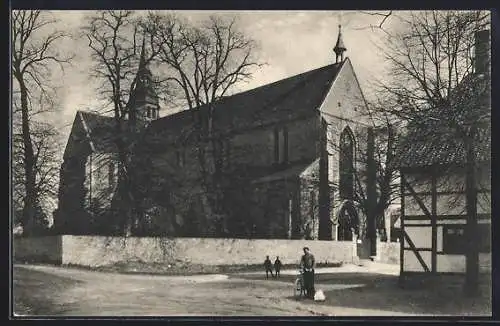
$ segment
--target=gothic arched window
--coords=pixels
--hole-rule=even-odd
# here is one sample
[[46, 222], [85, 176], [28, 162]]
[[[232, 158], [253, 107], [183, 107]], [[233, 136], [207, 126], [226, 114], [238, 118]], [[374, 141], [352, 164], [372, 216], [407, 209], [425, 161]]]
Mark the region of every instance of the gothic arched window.
[[353, 134], [350, 128], [346, 127], [342, 132], [340, 136], [339, 153], [339, 195], [341, 199], [353, 199], [354, 195], [354, 153], [355, 143]]

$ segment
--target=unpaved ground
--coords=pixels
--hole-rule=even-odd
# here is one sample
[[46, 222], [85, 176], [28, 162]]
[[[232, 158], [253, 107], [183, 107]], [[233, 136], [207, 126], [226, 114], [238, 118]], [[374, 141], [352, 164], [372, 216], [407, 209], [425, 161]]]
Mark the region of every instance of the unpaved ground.
[[452, 287], [446, 291], [433, 289], [404, 290], [397, 287], [397, 274], [394, 267], [380, 266], [363, 268], [352, 266], [318, 270], [316, 287], [326, 292], [327, 300], [321, 304], [306, 300], [298, 301], [293, 298], [292, 283], [295, 277], [295, 271], [283, 271], [281, 279], [266, 280], [262, 273], [240, 273], [227, 275], [203, 275], [187, 277], [115, 274], [46, 266], [23, 265], [14, 267], [14, 293], [15, 313], [22, 315], [101, 316], [163, 316], [186, 315], [209, 316], [215, 315], [262, 316], [300, 316], [323, 315], [340, 316], [421, 315], [430, 314], [491, 315], [491, 297], [464, 300]]

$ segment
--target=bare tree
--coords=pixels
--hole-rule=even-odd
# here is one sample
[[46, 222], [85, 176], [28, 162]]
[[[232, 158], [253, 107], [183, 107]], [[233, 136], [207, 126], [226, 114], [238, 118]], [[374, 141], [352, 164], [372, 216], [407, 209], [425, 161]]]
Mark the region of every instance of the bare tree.
[[453, 99], [453, 91], [473, 72], [473, 64], [474, 32], [484, 28], [488, 17], [487, 13], [479, 11], [475, 12], [432, 11], [424, 12], [410, 13], [404, 22], [406, 28], [399, 32], [391, 35], [381, 49], [390, 65], [390, 81], [379, 83], [385, 94], [389, 94], [393, 100], [394, 106], [385, 109], [405, 121], [414, 118], [420, 113], [427, 114], [428, 108], [447, 107]]
[[388, 11], [379, 12], [377, 11], [361, 11], [359, 12], [363, 15], [371, 16], [376, 18], [376, 22], [371, 24], [368, 26], [360, 27], [355, 29], [361, 30], [362, 29], [379, 29], [387, 33], [385, 27], [386, 22], [394, 15], [393, 9]]
[[58, 42], [67, 36], [63, 31], [54, 30], [55, 20], [51, 19], [47, 14], [37, 10], [12, 11], [11, 43], [12, 49], [12, 74], [14, 78], [14, 86], [18, 91], [20, 104], [23, 159], [24, 173], [23, 219], [26, 234], [30, 234], [34, 221], [37, 198], [37, 156], [30, 123], [30, 119], [36, 110], [36, 103], [32, 103], [36, 99], [42, 101], [51, 99], [51, 95], [49, 82], [52, 67], [57, 64], [62, 70], [64, 65], [70, 61], [71, 56], [64, 56], [59, 53], [57, 47]]
[[[180, 91], [181, 97], [188, 110], [192, 111], [193, 125], [186, 128], [183, 132], [186, 136], [190, 135], [196, 139], [197, 153], [204, 191], [204, 195], [209, 205], [204, 208], [208, 210], [207, 215], [216, 215], [220, 217], [220, 225], [224, 224], [220, 216], [227, 215], [222, 204], [224, 193], [221, 187], [223, 177], [224, 155], [221, 149], [221, 136], [217, 126], [216, 111], [218, 102], [238, 84], [251, 78], [252, 70], [261, 66], [255, 59], [255, 43], [239, 31], [235, 19], [225, 20], [214, 15], [200, 26], [189, 25], [175, 17], [152, 13], [147, 19], [145, 26], [159, 50], [159, 62], [168, 68], [169, 75], [167, 79]], [[222, 225], [220, 232], [224, 233]]]
[[[396, 143], [398, 136], [396, 128], [391, 122], [388, 115], [381, 112], [378, 105], [371, 103], [367, 113], [370, 125], [353, 131], [354, 140], [352, 157], [354, 161], [343, 165], [339, 163], [339, 179], [330, 185], [340, 190], [342, 174], [350, 174], [352, 179], [347, 182], [352, 184], [353, 193], [348, 196], [359, 208], [368, 221], [374, 221], [372, 228], [376, 228], [380, 235], [385, 228], [384, 221], [384, 213], [388, 206], [399, 198], [399, 187], [397, 183], [398, 175], [394, 165]], [[340, 140], [336, 137], [331, 136], [328, 141], [330, 153], [338, 154], [340, 163], [345, 151]], [[360, 235], [369, 235], [369, 237], [374, 238], [373, 230], [363, 229], [357, 229]], [[332, 123], [328, 128], [331, 135], [341, 135], [343, 130], [337, 130]], [[369, 137], [372, 137], [371, 149], [365, 145], [370, 143]], [[375, 188], [370, 190], [370, 182]], [[360, 225], [352, 225], [356, 229]]]
[[[35, 203], [35, 213], [33, 227], [38, 231], [42, 231], [40, 227], [47, 227], [48, 217], [52, 213], [57, 196], [59, 165], [60, 161], [59, 158], [62, 147], [59, 141], [59, 136], [58, 132], [52, 125], [45, 123], [34, 121], [30, 123], [31, 131], [31, 136], [34, 152], [34, 162], [33, 167], [35, 175], [35, 182], [34, 191], [36, 200]], [[24, 145], [20, 123], [14, 119], [13, 132], [13, 204], [14, 211], [16, 219], [15, 222], [25, 226], [27, 221], [23, 220], [24, 216], [16, 214], [22, 210], [25, 193], [25, 178]]]
[[477, 287], [478, 263], [477, 265], [478, 249], [473, 238], [476, 233], [477, 221], [476, 217], [477, 185], [476, 177], [478, 166], [475, 156], [476, 150], [484, 145], [479, 139], [486, 139], [483, 134], [490, 135], [490, 82], [486, 59], [489, 59], [487, 53], [479, 53], [485, 49], [476, 49], [476, 58], [481, 55], [480, 61], [474, 61], [473, 53], [475, 33], [485, 29], [489, 23], [489, 14], [483, 11], [428, 11], [409, 13], [403, 21], [403, 26], [398, 33], [391, 34], [382, 50], [390, 66], [389, 81], [380, 84], [383, 93], [393, 104], [384, 106], [383, 111], [390, 114], [408, 125], [408, 130], [424, 130], [425, 141], [429, 141], [460, 144], [464, 149], [465, 169], [459, 170], [442, 171], [448, 173], [463, 173], [467, 181], [465, 185], [468, 221], [466, 234], [471, 241], [467, 255], [467, 289], [474, 291]]
[[[130, 233], [132, 224], [137, 217], [139, 206], [131, 163], [131, 148], [136, 139], [136, 132], [137, 122], [134, 113], [129, 106], [134, 88], [137, 82], [137, 71], [141, 43], [137, 39], [142, 35], [143, 44], [147, 41], [144, 32], [139, 29], [136, 14], [131, 11], [100, 11], [88, 17], [88, 22], [83, 31], [91, 51], [91, 55], [94, 65], [92, 76], [101, 82], [98, 91], [102, 98], [106, 100], [114, 119], [114, 136], [112, 140], [116, 145], [118, 153], [119, 183], [119, 196], [123, 197], [122, 205], [128, 204], [126, 210], [117, 215], [122, 216], [126, 219], [121, 222], [121, 226], [126, 233]], [[157, 54], [153, 43], [149, 42], [151, 49], [145, 61], [147, 65]]]

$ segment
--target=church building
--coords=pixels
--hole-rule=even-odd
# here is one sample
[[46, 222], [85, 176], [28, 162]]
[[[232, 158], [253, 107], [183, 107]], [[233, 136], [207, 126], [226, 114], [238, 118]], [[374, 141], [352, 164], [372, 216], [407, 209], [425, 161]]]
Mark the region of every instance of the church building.
[[[129, 116], [126, 122], [140, 134], [134, 148], [134, 161], [141, 175], [143, 222], [151, 235], [203, 237], [233, 237], [350, 240], [359, 233], [365, 220], [356, 201], [356, 193], [366, 189], [364, 154], [372, 125], [365, 100], [351, 61], [345, 54], [347, 50], [340, 29], [331, 64], [246, 91], [222, 98], [215, 103], [213, 130], [222, 159], [223, 184], [221, 197], [227, 208], [224, 216], [209, 209], [199, 159], [200, 144], [190, 136], [194, 126], [192, 111], [188, 110], [161, 117], [158, 98], [152, 83], [153, 76], [142, 54], [138, 72], [138, 81], [129, 103]], [[117, 150], [114, 139], [116, 125], [114, 118], [78, 110], [67, 144], [62, 165], [59, 195], [59, 204], [54, 224], [62, 234], [78, 234], [101, 229], [113, 221], [106, 212], [113, 211], [118, 183]], [[203, 113], [206, 107], [199, 107], [198, 111]]]

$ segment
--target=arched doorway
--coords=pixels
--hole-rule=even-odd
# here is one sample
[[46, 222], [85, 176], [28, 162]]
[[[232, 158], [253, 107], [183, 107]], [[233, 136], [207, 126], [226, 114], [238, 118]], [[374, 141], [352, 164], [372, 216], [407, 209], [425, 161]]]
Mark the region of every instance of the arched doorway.
[[341, 206], [338, 215], [337, 241], [353, 241], [353, 233], [358, 234], [359, 216], [355, 206], [353, 202], [347, 199]]
[[355, 172], [354, 168], [355, 154], [354, 150], [355, 148], [355, 141], [354, 136], [351, 129], [347, 126], [342, 132], [340, 136], [339, 151], [339, 196], [341, 200], [347, 199], [348, 200], [353, 200], [354, 196], [355, 186], [354, 188]]

